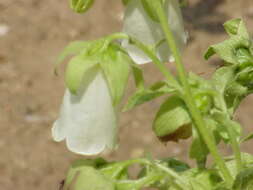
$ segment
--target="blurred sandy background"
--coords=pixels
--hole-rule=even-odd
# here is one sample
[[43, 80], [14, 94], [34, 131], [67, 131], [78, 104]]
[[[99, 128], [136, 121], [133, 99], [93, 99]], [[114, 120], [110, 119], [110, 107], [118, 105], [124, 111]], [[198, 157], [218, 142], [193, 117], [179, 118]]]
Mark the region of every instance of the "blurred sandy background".
[[[123, 8], [119, 0], [97, 0], [93, 9], [84, 15], [77, 15], [69, 9], [67, 0], [0, 0], [0, 190], [33, 190], [56, 190], [64, 176], [68, 167], [73, 160], [82, 157], [73, 154], [67, 150], [64, 143], [56, 143], [51, 140], [51, 125], [57, 116], [64, 89], [62, 73], [60, 77], [53, 76], [53, 64], [58, 54], [70, 41], [78, 39], [92, 39], [121, 30], [121, 22], [120, 18]], [[226, 38], [224, 31], [221, 24], [226, 20], [237, 17], [242, 17], [253, 34], [253, 0], [190, 0], [190, 5], [183, 10], [187, 29], [190, 34], [190, 41], [187, 47], [184, 59], [188, 69], [207, 77], [216, 68], [219, 63], [216, 58], [208, 62], [203, 61], [202, 55], [208, 45], [216, 43]], [[186, 160], [188, 141], [183, 141], [178, 145], [174, 143], [170, 143], [166, 146], [160, 143], [155, 137], [151, 130], [151, 122], [159, 106], [160, 100], [139, 107], [133, 111], [121, 114], [120, 149], [106, 157], [112, 160], [117, 159], [125, 159], [140, 156], [146, 151], [152, 152], [155, 157], [174, 156]], [[253, 97], [249, 97], [243, 103], [237, 115], [238, 120], [245, 126], [245, 133], [253, 129], [252, 113]], [[144, 66], [146, 79], [151, 82], [162, 78], [154, 67], [150, 64]], [[252, 144], [248, 143], [242, 148], [246, 151], [253, 153]], [[128, 93], [134, 90], [130, 85]], [[224, 146], [224, 152], [230, 152]]]

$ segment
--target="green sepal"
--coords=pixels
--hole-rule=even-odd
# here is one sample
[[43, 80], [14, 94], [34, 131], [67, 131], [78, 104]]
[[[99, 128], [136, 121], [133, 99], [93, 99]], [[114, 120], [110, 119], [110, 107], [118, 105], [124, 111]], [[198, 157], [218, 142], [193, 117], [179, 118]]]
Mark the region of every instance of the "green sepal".
[[130, 66], [132, 62], [131, 58], [126, 54], [116, 45], [111, 44], [108, 47], [103, 53], [100, 64], [101, 68], [104, 73], [108, 83], [112, 97], [113, 101], [113, 105], [116, 106], [120, 103], [122, 98], [128, 81], [130, 70]]
[[70, 0], [70, 5], [71, 9], [77, 13], [83, 13], [87, 11], [93, 4], [95, 0]]
[[249, 190], [253, 189], [253, 166], [250, 168], [248, 168], [243, 170], [237, 175], [233, 186], [233, 190]]
[[[141, 0], [142, 4], [143, 7], [145, 11], [152, 20], [156, 22], [159, 22], [159, 18], [156, 12], [155, 7], [154, 0]], [[162, 0], [157, 0], [160, 1]]]
[[55, 74], [57, 74], [57, 70], [59, 65], [67, 58], [65, 57], [76, 55], [80, 53], [86, 49], [86, 48], [89, 47], [90, 42], [89, 44], [89, 42], [79, 41], [76, 41], [72, 42], [66, 47], [64, 49], [58, 57], [55, 64]]
[[182, 99], [177, 96], [171, 96], [162, 104], [157, 114], [153, 123], [153, 130], [158, 137], [162, 140], [169, 141], [177, 141], [180, 139], [185, 139], [191, 136], [191, 125], [192, 121], [188, 111], [185, 104]]
[[120, 102], [124, 92], [128, 78], [130, 70], [130, 66], [133, 63], [131, 59], [117, 44], [112, 42], [114, 40], [113, 35], [111, 35], [104, 38], [97, 40], [85, 42], [77, 42], [73, 44], [66, 48], [66, 49], [59, 58], [57, 62], [61, 62], [67, 55], [78, 54], [76, 57], [72, 58], [67, 67], [65, 75], [65, 82], [71, 93], [76, 94], [82, 82], [83, 77], [87, 71], [91, 71], [90, 69], [94, 68], [95, 66], [99, 65], [97, 68], [102, 70], [108, 83], [108, 86], [110, 90], [114, 106], [117, 106]]
[[150, 86], [150, 87], [146, 89], [142, 87], [137, 90], [128, 100], [127, 104], [124, 106], [123, 111], [127, 111], [132, 109], [137, 106], [164, 95], [171, 93], [174, 93], [176, 90], [168, 85], [165, 81], [160, 81], [156, 83]]
[[99, 62], [95, 59], [95, 60], [91, 58], [81, 55], [80, 55], [71, 59], [67, 66], [67, 68], [65, 74], [65, 81], [66, 85], [72, 94], [76, 94], [79, 88], [83, 81], [83, 77], [87, 71], [88, 72], [92, 70], [91, 69], [98, 65]]
[[122, 0], [122, 2], [125, 6], [132, 0]]

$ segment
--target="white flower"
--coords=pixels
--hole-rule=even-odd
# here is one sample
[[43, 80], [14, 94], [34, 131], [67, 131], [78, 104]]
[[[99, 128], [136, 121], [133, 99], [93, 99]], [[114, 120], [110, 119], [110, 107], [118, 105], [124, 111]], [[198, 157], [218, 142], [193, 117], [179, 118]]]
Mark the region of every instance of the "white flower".
[[[148, 14], [145, 11], [142, 5], [141, 0], [131, 0], [127, 5], [125, 12], [123, 27], [123, 31], [129, 35], [139, 40], [145, 44], [153, 46], [157, 45], [160, 42], [165, 39], [165, 37], [160, 24], [152, 20]], [[183, 48], [183, 46], [186, 42], [187, 36], [184, 30], [182, 17], [178, 2], [178, 0], [167, 0], [164, 6], [168, 17], [169, 23], [176, 39], [177, 44], [181, 51]], [[143, 52], [134, 46], [129, 44], [127, 40], [123, 40], [122, 44], [127, 50], [129, 54], [136, 63], [141, 64], [146, 63], [151, 61]], [[160, 45], [157, 49], [157, 55], [161, 60], [165, 62], [169, 61], [173, 61], [174, 59], [171, 54], [170, 50], [166, 42]]]
[[63, 101], [59, 117], [55, 122], [52, 129], [53, 137], [55, 141], [61, 141], [65, 139], [69, 150], [76, 153], [86, 155], [92, 155], [100, 153], [107, 149], [112, 149], [116, 146], [117, 120], [115, 110], [112, 103], [112, 100], [106, 79], [101, 69], [97, 67], [94, 68], [85, 73], [82, 84], [76, 95], [71, 94], [69, 90], [66, 90]]

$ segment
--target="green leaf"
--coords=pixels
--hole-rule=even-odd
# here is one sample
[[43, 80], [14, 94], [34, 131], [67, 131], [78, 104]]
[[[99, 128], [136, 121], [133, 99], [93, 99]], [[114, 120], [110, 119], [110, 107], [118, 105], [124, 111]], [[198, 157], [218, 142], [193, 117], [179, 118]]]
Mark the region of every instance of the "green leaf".
[[226, 31], [230, 36], [239, 35], [245, 38], [245, 39], [249, 39], [249, 35], [247, 31], [247, 29], [244, 22], [239, 18], [235, 18], [237, 19], [233, 19], [228, 21], [223, 24], [225, 25], [223, 25]]
[[[237, 170], [238, 172], [237, 167], [236, 160], [234, 158], [234, 156], [230, 158], [226, 161], [226, 165], [233, 178], [236, 178], [237, 174], [238, 176]], [[253, 166], [253, 156], [250, 154], [241, 152], [242, 163], [243, 163], [244, 168], [248, 168]], [[214, 167], [217, 168], [217, 166]]]
[[124, 93], [127, 84], [130, 71], [130, 66], [132, 63], [132, 61], [128, 55], [121, 51], [118, 47], [119, 46], [109, 45], [107, 49], [103, 52], [103, 55], [100, 64], [109, 85], [110, 90], [112, 97], [114, 106], [116, 106], [120, 103]]
[[248, 49], [244, 48], [239, 48], [236, 53], [237, 58], [239, 63], [240, 63], [239, 69], [241, 70], [249, 66], [251, 66], [252, 68], [253, 64], [253, 56]]
[[253, 167], [245, 169], [239, 173], [236, 177], [233, 187], [233, 190], [252, 190], [253, 188]]
[[214, 113], [213, 114], [213, 118], [220, 124], [218, 130], [219, 135], [221, 136], [225, 143], [231, 142], [230, 141], [230, 137], [228, 133], [228, 128], [232, 129], [234, 137], [236, 138], [239, 143], [239, 141], [241, 136], [241, 132], [242, 130], [241, 126], [238, 122], [231, 120], [229, 115], [224, 113], [218, 112], [218, 111]]
[[74, 187], [73, 190], [111, 190], [115, 190], [115, 186], [113, 182], [109, 179], [104, 176], [98, 171], [95, 169], [91, 167], [83, 167], [77, 175], [75, 184], [72, 186]]
[[233, 115], [236, 110], [243, 99], [244, 98], [245, 98], [248, 93], [248, 88], [242, 85], [238, 82], [230, 82], [232, 83], [228, 86], [224, 97], [227, 105], [227, 108], [231, 116]]
[[191, 135], [191, 125], [192, 121], [189, 114], [185, 104], [182, 100], [182, 99], [177, 96], [171, 96], [162, 104], [157, 114], [153, 123], [153, 129], [156, 135], [161, 138], [167, 141], [168, 140], [176, 141], [180, 139], [184, 139], [190, 137]]
[[188, 179], [190, 184], [191, 184], [193, 190], [213, 190], [215, 186], [219, 185], [223, 181], [221, 177], [219, 175], [217, 171], [212, 169], [200, 170], [196, 168], [195, 168], [188, 170], [181, 175], [185, 176]]
[[242, 143], [253, 139], [253, 133], [250, 134], [242, 139], [241, 140], [240, 142]]
[[65, 182], [64, 186], [64, 190], [68, 190], [68, 189], [74, 181], [77, 176], [76, 175], [81, 171], [87, 167], [92, 167], [96, 168], [101, 166], [105, 164], [106, 164], [106, 162], [105, 160], [101, 158], [96, 158], [98, 159], [92, 159], [94, 160], [89, 159], [85, 159], [77, 160], [71, 165], [71, 167], [68, 172]]
[[198, 133], [193, 127], [193, 131], [192, 135], [193, 133], [192, 137], [193, 135], [192, 143], [190, 147], [189, 154], [190, 158], [195, 159], [198, 161], [202, 161], [206, 160], [206, 158], [209, 153], [208, 147], [206, 145], [198, 134]]
[[87, 11], [93, 4], [95, 0], [71, 0], [70, 2], [70, 6], [72, 10], [78, 13], [83, 13]]
[[161, 96], [167, 94], [175, 92], [175, 88], [174, 90], [171, 86], [170, 88], [167, 83], [163, 81], [159, 81], [147, 89], [139, 88], [135, 94], [130, 97], [126, 105], [124, 106], [123, 111], [127, 111], [137, 106], [147, 102], [151, 100]]
[[228, 64], [238, 64], [238, 61], [235, 53], [238, 48], [245, 47], [249, 47], [250, 44], [249, 41], [244, 38], [240, 36], [234, 36], [227, 40], [226, 40], [223, 42], [210, 46], [203, 57], [207, 60], [212, 56], [215, 54], [219, 54], [217, 55]]
[[[236, 72], [237, 68], [234, 66], [225, 66], [215, 71], [215, 72], [211, 80], [212, 83], [217, 92], [218, 92], [214, 102], [215, 102], [215, 107], [218, 109], [227, 109], [231, 117], [234, 113], [234, 112], [238, 106], [244, 96], [247, 92], [247, 88], [246, 88], [237, 82], [236, 81], [238, 77]], [[222, 105], [224, 100], [225, 100], [226, 105]]]
[[83, 77], [87, 71], [88, 72], [92, 70], [91, 69], [95, 68], [95, 67], [98, 63], [98, 61], [87, 57], [82, 55], [80, 55], [71, 59], [71, 60], [68, 64], [65, 74], [65, 79], [66, 85], [70, 91], [71, 93], [76, 94], [80, 86], [83, 81]]
[[57, 69], [60, 64], [61, 63], [62, 63], [67, 56], [75, 55], [79, 54], [79, 53], [87, 48], [90, 44], [89, 42], [79, 41], [73, 41], [75, 42], [71, 42], [67, 47], [66, 46], [60, 55], [58, 56], [55, 66], [55, 72], [57, 75]]
[[219, 68], [221, 69], [217, 69], [213, 75], [212, 79], [211, 79], [214, 86], [216, 90], [220, 92], [223, 96], [226, 89], [229, 85], [229, 84], [235, 80], [235, 67], [231, 66], [226, 66], [224, 67]]
[[225, 29], [230, 36], [230, 39], [224, 41], [215, 45], [210, 46], [206, 53], [204, 54], [205, 59], [209, 59], [212, 55], [217, 54], [218, 54], [220, 58], [229, 64], [238, 64], [238, 60], [237, 58], [236, 51], [241, 48], [250, 48], [251, 44], [250, 40], [249, 35], [245, 26], [244, 22], [240, 19], [234, 19], [225, 23], [224, 26]]

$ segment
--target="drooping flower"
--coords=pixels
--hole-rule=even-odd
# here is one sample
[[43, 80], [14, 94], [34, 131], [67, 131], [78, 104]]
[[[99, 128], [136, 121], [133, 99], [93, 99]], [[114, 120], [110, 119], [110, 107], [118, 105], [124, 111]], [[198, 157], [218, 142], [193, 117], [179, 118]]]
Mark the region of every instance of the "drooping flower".
[[[139, 40], [145, 44], [154, 47], [158, 46], [156, 50], [158, 56], [161, 60], [165, 62], [169, 61], [173, 61], [174, 59], [171, 54], [171, 52], [166, 42], [165, 41], [165, 37], [162, 29], [159, 23], [150, 17], [150, 15], [146, 12], [141, 0], [132, 0], [127, 3], [125, 12], [124, 16], [123, 31], [129, 35]], [[168, 20], [176, 40], [178, 47], [182, 50], [185, 43], [186, 43], [187, 37], [186, 33], [184, 30], [183, 22], [179, 5], [178, 0], [166, 0], [163, 6], [166, 11], [168, 18]], [[136, 63], [141, 64], [146, 63], [152, 61], [143, 52], [134, 46], [130, 44], [127, 40], [123, 40], [122, 44], [127, 50], [129, 54]]]
[[83, 83], [80, 89], [78, 89], [77, 94], [73, 94], [67, 89], [65, 93], [59, 117], [55, 123], [52, 130], [54, 139], [57, 141], [61, 141], [66, 139], [67, 147], [72, 151], [76, 153], [88, 155], [98, 154], [107, 148], [112, 149], [115, 147], [116, 139], [116, 125], [117, 119], [107, 82], [104, 75], [100, 69], [96, 68], [87, 72], [83, 79]]
[[59, 141], [66, 140], [66, 143], [69, 150], [76, 153], [84, 155], [93, 155], [98, 154], [106, 150], [114, 149], [117, 145], [117, 109], [124, 92], [124, 90], [128, 80], [129, 68], [129, 57], [124, 53], [113, 47], [109, 47], [109, 49], [101, 54], [89, 56], [77, 56], [72, 59], [68, 65], [65, 80], [68, 88], [66, 89], [59, 116], [53, 125], [52, 134], [55, 141]]

